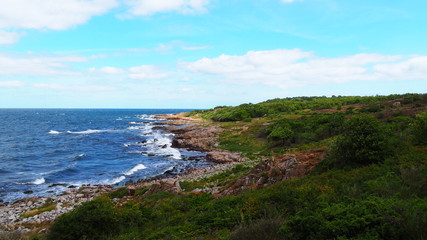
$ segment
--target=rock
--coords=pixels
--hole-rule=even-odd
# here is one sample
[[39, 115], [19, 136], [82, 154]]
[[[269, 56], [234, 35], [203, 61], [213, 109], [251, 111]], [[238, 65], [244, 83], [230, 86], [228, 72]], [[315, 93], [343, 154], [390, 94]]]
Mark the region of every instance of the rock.
[[242, 160], [242, 159], [238, 153], [233, 153], [228, 151], [222, 150], [213, 150], [209, 152], [208, 152], [206, 156], [206, 159], [209, 161], [217, 163], [237, 162], [241, 162]]
[[174, 178], [167, 178], [165, 179], [159, 180], [154, 182], [151, 186], [149, 190], [145, 193], [144, 192], [144, 196], [147, 196], [161, 191], [168, 192], [176, 194], [182, 192], [182, 190], [181, 188], [178, 180]]
[[134, 185], [130, 185], [127, 187], [128, 191], [128, 196], [134, 196], [136, 191], [136, 187]]
[[194, 188], [191, 192], [195, 194], [202, 194], [205, 192], [201, 189], [197, 188], [195, 190]]
[[218, 198], [226, 196], [239, 194], [248, 189], [260, 188], [268, 186], [276, 182], [296, 178], [302, 177], [312, 170], [312, 168], [320, 162], [324, 155], [325, 151], [319, 151], [315, 152], [306, 152], [294, 154], [287, 154], [280, 156], [276, 156], [270, 159], [268, 159], [256, 165], [250, 172], [236, 180], [230, 187], [222, 189], [218, 192], [214, 194], [214, 197]]
[[396, 108], [397, 108], [401, 107], [401, 102], [394, 102], [392, 106]]

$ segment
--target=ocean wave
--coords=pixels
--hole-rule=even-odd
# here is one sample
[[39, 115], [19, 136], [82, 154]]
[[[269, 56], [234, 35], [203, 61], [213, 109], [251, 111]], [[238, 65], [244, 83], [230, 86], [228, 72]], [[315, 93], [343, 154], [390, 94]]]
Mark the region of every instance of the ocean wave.
[[47, 133], [52, 134], [60, 134], [61, 132], [53, 130], [51, 130]]
[[[81, 159], [87, 155], [83, 153], [81, 154], [80, 154], [76, 156], [75, 155], [75, 159]], [[74, 163], [74, 165], [75, 165], [75, 164]]]
[[137, 165], [130, 170], [124, 173], [124, 175], [128, 175], [127, 176], [131, 175], [140, 170], [142, 170], [147, 168], [146, 166], [142, 164], [139, 164]]
[[92, 134], [96, 133], [111, 132], [116, 130], [101, 130], [87, 129], [89, 130], [81, 131], [75, 131], [77, 132], [70, 131], [66, 131], [67, 133], [72, 134]]
[[111, 180], [108, 180], [107, 179], [106, 184], [111, 185], [117, 184], [121, 182], [127, 178], [125, 176], [121, 176], [116, 178], [115, 178]]
[[151, 115], [143, 114], [142, 115], [138, 115], [137, 117], [144, 120], [157, 120], [155, 117], [155, 115]]
[[159, 131], [153, 133], [153, 137], [147, 140], [145, 144], [147, 148], [147, 153], [149, 154], [153, 154], [159, 156], [169, 157], [175, 159], [183, 159], [179, 150], [171, 147], [172, 145], [172, 137], [170, 137], [174, 135], [164, 133]]
[[39, 185], [45, 183], [45, 180], [42, 176], [42, 178], [36, 179], [35, 181], [31, 182], [32, 184]]

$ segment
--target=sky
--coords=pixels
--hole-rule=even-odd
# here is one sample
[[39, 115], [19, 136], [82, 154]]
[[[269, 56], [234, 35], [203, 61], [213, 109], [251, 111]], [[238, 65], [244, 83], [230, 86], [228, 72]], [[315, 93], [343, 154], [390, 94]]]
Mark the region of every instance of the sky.
[[243, 103], [255, 103], [274, 98], [302, 96], [359, 95], [380, 95], [427, 92], [427, 2], [423, 0], [254, 0], [0, 0], [0, 108], [210, 108], [222, 105], [237, 105]]

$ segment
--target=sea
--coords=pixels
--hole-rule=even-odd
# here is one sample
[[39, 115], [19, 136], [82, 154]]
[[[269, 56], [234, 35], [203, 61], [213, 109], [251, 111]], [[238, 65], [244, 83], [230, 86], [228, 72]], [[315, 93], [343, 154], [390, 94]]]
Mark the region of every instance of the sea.
[[116, 186], [121, 186], [127, 183], [160, 176], [178, 174], [190, 168], [210, 166], [204, 159], [204, 153], [182, 149], [177, 149], [172, 147], [173, 134], [158, 127], [167, 125], [167, 120], [154, 118], [154, 114], [170, 114], [189, 111], [188, 109], [0, 109], [0, 201], [6, 203], [32, 196], [49, 196], [61, 193], [69, 188], [89, 185], [106, 184]]

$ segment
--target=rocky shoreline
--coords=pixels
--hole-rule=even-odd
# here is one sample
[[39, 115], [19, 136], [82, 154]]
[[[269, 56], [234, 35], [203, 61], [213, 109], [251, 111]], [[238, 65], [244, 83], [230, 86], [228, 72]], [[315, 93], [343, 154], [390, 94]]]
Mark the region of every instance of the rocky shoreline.
[[[128, 184], [129, 194], [132, 195], [132, 189], [143, 187], [150, 187], [145, 196], [160, 191], [167, 191], [177, 193], [182, 191], [179, 185], [179, 181], [192, 181], [202, 179], [227, 170], [236, 164], [244, 160], [239, 154], [221, 150], [215, 149], [218, 145], [216, 137], [218, 133], [222, 131], [221, 127], [211, 125], [201, 120], [186, 117], [182, 114], [177, 115], [157, 115], [158, 118], [167, 120], [167, 125], [158, 127], [174, 134], [173, 147], [178, 148], [185, 148], [189, 150], [200, 151], [206, 153], [206, 160], [217, 163], [209, 167], [194, 169], [190, 169], [185, 173], [168, 178], [159, 178]], [[46, 231], [45, 227], [40, 229], [40, 226], [47, 225], [60, 215], [70, 211], [79, 205], [94, 198], [99, 195], [113, 191], [115, 188], [108, 185], [97, 185], [93, 186], [83, 186], [77, 189], [70, 189], [59, 195], [48, 197], [33, 197], [22, 199], [7, 205], [0, 203], [0, 231], [4, 231], [17, 230], [23, 232], [27, 232], [37, 228], [39, 232]], [[215, 189], [209, 190], [216, 194]]]

